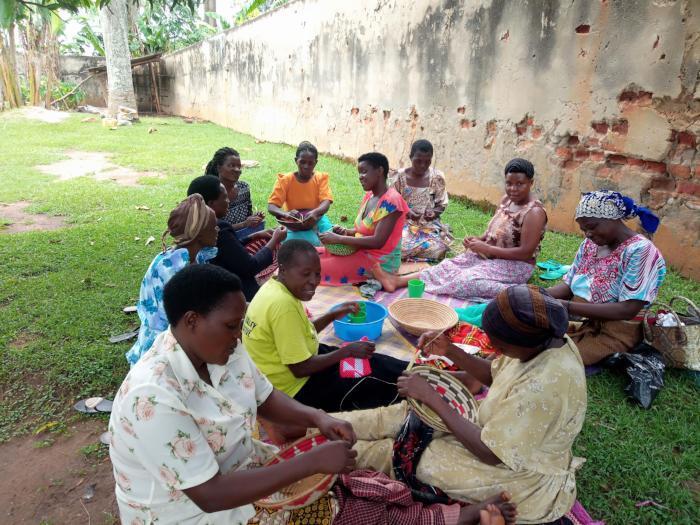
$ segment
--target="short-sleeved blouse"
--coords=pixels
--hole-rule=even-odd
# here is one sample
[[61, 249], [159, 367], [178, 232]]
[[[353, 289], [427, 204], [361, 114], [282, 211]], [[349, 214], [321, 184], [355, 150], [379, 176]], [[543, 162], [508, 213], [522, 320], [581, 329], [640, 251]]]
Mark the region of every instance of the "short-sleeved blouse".
[[570, 269], [562, 279], [570, 288], [573, 295], [597, 304], [635, 300], [651, 303], [655, 300], [666, 273], [665, 260], [660, 252], [651, 241], [641, 235], [634, 235], [622, 243], [609, 254], [602, 258], [597, 258], [598, 246], [589, 239], [584, 240], [581, 244]]
[[447, 207], [449, 200], [444, 175], [441, 171], [431, 167], [428, 171], [428, 184], [425, 188], [410, 186], [408, 183], [406, 169], [399, 170], [392, 182], [393, 186], [405, 200], [411, 209], [416, 212], [421, 214], [425, 212], [427, 208], [433, 208], [436, 206]]
[[275, 449], [252, 438], [258, 408], [272, 392], [272, 386], [254, 365], [243, 346], [239, 345], [224, 366], [208, 365], [212, 386], [202, 380], [169, 329], [159, 335], [152, 347], [130, 371], [116, 395], [109, 424], [111, 458], [116, 484], [115, 490], [122, 523], [176, 523], [188, 525], [246, 523], [254, 514], [253, 505], [206, 514], [182, 491], [206, 482], [217, 474], [246, 468], [253, 463], [263, 463]]
[[393, 188], [389, 188], [380, 198], [373, 211], [364, 216], [368, 202], [373, 196], [372, 192], [366, 192], [358, 212], [354, 225], [356, 232], [359, 236], [369, 236], [374, 235], [376, 227], [380, 221], [395, 211], [401, 212], [396, 222], [392, 231], [384, 245], [379, 249], [366, 250], [366, 252], [374, 256], [382, 256], [390, 253], [398, 246], [401, 241], [402, 231], [405, 221], [406, 214], [410, 209], [401, 195]]
[[[141, 284], [137, 311], [141, 324], [137, 341], [126, 354], [127, 361], [133, 366], [145, 352], [149, 350], [158, 334], [165, 330], [168, 326], [168, 322], [163, 304], [163, 290], [168, 281], [179, 271], [190, 264], [189, 251], [185, 248], [171, 248], [159, 254], [154, 258], [145, 274]], [[217, 255], [218, 251], [216, 247], [208, 247], [199, 251], [195, 259], [198, 264], [206, 263]]]

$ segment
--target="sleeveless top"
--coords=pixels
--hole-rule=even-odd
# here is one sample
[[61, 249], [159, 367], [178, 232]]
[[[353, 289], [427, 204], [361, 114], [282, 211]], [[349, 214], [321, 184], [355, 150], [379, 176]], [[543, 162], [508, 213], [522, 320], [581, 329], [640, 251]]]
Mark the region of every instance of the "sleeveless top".
[[[534, 208], [538, 207], [544, 210], [543, 204], [538, 200], [531, 201], [520, 209], [516, 211], [510, 211], [509, 208], [512, 202], [508, 197], [504, 197], [498, 207], [487, 228], [485, 236], [485, 243], [502, 248], [512, 248], [520, 246], [523, 222], [528, 212]], [[544, 237], [546, 228], [543, 228], [538, 245], [533, 254], [533, 261], [540, 252], [540, 244]]]

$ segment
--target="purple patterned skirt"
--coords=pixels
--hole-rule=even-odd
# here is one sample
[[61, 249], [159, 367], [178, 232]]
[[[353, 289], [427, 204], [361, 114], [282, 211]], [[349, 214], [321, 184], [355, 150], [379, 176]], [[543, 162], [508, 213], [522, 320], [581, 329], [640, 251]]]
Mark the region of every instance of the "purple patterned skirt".
[[419, 277], [425, 282], [425, 291], [436, 295], [447, 295], [462, 299], [492, 299], [502, 290], [511, 286], [527, 283], [534, 270], [534, 265], [523, 261], [499, 259], [482, 259], [470, 250], [451, 259], [447, 259], [435, 266], [422, 270]]

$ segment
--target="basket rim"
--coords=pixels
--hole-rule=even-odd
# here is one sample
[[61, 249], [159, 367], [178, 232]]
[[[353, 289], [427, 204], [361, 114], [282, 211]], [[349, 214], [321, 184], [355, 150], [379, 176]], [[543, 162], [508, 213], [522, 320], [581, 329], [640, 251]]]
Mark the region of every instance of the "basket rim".
[[[410, 298], [406, 297], [398, 300], [389, 305], [388, 310], [389, 316], [400, 325], [409, 327], [415, 329], [427, 331], [434, 330], [440, 330], [449, 328], [455, 325], [459, 322], [459, 317], [454, 309], [443, 303], [431, 299], [421, 298]], [[397, 317], [396, 309], [409, 302], [419, 303], [420, 302], [427, 307], [432, 306], [434, 310], [440, 310], [451, 319], [446, 322], [444, 326], [436, 326], [433, 328], [425, 328], [404, 320]]]
[[[277, 500], [273, 503], [267, 501], [271, 496], [280, 490], [276, 491], [269, 495], [259, 499], [254, 503], [259, 507], [270, 510], [273, 509], [280, 509], [299, 499], [310, 495], [317, 491], [319, 487], [325, 485], [332, 486], [337, 478], [337, 474], [324, 474], [322, 478], [314, 485], [296, 494], [289, 496], [282, 500]], [[275, 464], [280, 463], [280, 460], [285, 460], [281, 456], [282, 453], [297, 446], [305, 441], [314, 440], [320, 437], [324, 440], [319, 445], [331, 440], [319, 432], [317, 432], [298, 439], [292, 442], [277, 452], [275, 456], [262, 465], [265, 467]], [[303, 504], [307, 505], [313, 502], [308, 501]]]

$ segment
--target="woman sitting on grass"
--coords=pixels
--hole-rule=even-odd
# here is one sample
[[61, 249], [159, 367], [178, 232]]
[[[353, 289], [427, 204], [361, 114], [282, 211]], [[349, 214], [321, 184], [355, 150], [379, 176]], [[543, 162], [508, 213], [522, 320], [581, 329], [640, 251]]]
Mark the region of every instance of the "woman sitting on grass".
[[375, 272], [397, 272], [401, 262], [401, 237], [406, 215], [409, 210], [408, 205], [395, 189], [388, 186], [387, 179], [389, 168], [388, 159], [381, 153], [374, 152], [361, 155], [358, 160], [359, 181], [365, 193], [354, 224], [354, 228], [348, 229], [338, 226], [331, 231], [319, 235], [324, 244], [341, 244], [358, 250], [350, 255], [344, 256], [333, 255], [326, 250], [321, 250], [322, 285], [336, 286], [364, 281]]
[[268, 201], [268, 211], [277, 218], [284, 221], [289, 230], [288, 239], [303, 239], [316, 246], [320, 246], [318, 234], [329, 230], [333, 227], [326, 215], [333, 201], [333, 197], [330, 187], [328, 173], [313, 171], [318, 161], [318, 152], [315, 146], [305, 141], [298, 145], [295, 157], [297, 171], [291, 173], [279, 174]]
[[[259, 289], [257, 276], [263, 272], [268, 275], [271, 266], [273, 271], [278, 267], [273, 261], [277, 248], [286, 236], [286, 229], [282, 226], [271, 232], [267, 231], [256, 232], [250, 235], [241, 243], [232, 227], [224, 218], [229, 207], [229, 199], [227, 191], [218, 178], [208, 175], [196, 178], [192, 181], [188, 189], [188, 196], [197, 193], [203, 196], [206, 203], [216, 214], [219, 231], [217, 241], [218, 253], [210, 262], [224, 268], [237, 275], [242, 280], [242, 290], [247, 301], [251, 301]], [[263, 245], [252, 256], [246, 249], [247, 243], [262, 241]], [[234, 186], [233, 192], [238, 191]]]
[[390, 275], [380, 270], [374, 274], [388, 292], [407, 286], [409, 280], [420, 279], [425, 282], [425, 291], [436, 295], [447, 295], [463, 299], [490, 299], [509, 286], [526, 283], [534, 271], [535, 259], [539, 251], [540, 243], [544, 236], [547, 216], [541, 202], [531, 195], [534, 173], [534, 166], [527, 160], [517, 158], [510, 161], [504, 169], [506, 193], [482, 237], [466, 237], [463, 242], [465, 249], [464, 253], [416, 273], [400, 276]]
[[[517, 507], [517, 524], [545, 523], [558, 519], [570, 510], [576, 499], [575, 471], [582, 461], [572, 456], [572, 446], [584, 422], [587, 404], [586, 378], [581, 358], [573, 342], [564, 336], [569, 322], [566, 310], [559, 301], [533, 286], [521, 285], [503, 290], [487, 307], [483, 316], [483, 328], [502, 355], [492, 361], [470, 355], [453, 345], [445, 334], [431, 342], [437, 333], [424, 334], [417, 345], [424, 353], [446, 356], [475, 379], [491, 388], [479, 407], [477, 424], [466, 420], [422, 378], [416, 375], [407, 375], [399, 378], [399, 391], [404, 396], [414, 398], [431, 408], [444, 422], [452, 433], [436, 435], [412, 413], [407, 418], [405, 403], [372, 410], [335, 414], [340, 418], [351, 422], [357, 436], [358, 467], [387, 472], [391, 469], [415, 478], [415, 489], [434, 494], [440, 489], [453, 499], [469, 502], [482, 502], [497, 491], [508, 491]], [[414, 447], [405, 455], [395, 453], [403, 449], [401, 433], [397, 447], [393, 439], [409, 423], [414, 439], [421, 451]]]
[[410, 209], [407, 214], [402, 236], [402, 260], [437, 261], [443, 259], [453, 240], [448, 227], [439, 220], [448, 203], [448, 197], [443, 172], [431, 167], [433, 155], [433, 146], [428, 140], [418, 140], [412, 144], [410, 153], [411, 167], [399, 170], [391, 185], [402, 195]]
[[[396, 380], [408, 364], [388, 356], [374, 354], [374, 343], [357, 341], [340, 348], [319, 344], [317, 334], [335, 320], [359, 309], [357, 303], [346, 303], [312, 321], [308, 317], [302, 302], [311, 300], [319, 283], [321, 267], [317, 250], [309, 243], [302, 240], [288, 240], [279, 250], [279, 275], [263, 285], [249, 306], [243, 328], [243, 341], [253, 360], [274, 386], [304, 404], [329, 411], [352, 408], [370, 408], [389, 404], [397, 399]], [[370, 378], [343, 378], [340, 374], [340, 362], [345, 358], [370, 359], [371, 371]]]
[[264, 216], [262, 212], [253, 213], [253, 208], [249, 185], [245, 182], [240, 180], [242, 169], [241, 159], [239, 154], [234, 148], [224, 147], [216, 151], [213, 157], [206, 167], [204, 175], [212, 175], [218, 177], [224, 185], [229, 195], [229, 208], [224, 218], [232, 227], [239, 239], [243, 240], [253, 233], [264, 230]]
[[[171, 212], [168, 221], [168, 228], [163, 235], [163, 251], [153, 259], [142, 281], [137, 309], [141, 324], [137, 341], [126, 354], [127, 361], [133, 366], [143, 354], [149, 350], [157, 336], [167, 328], [168, 323], [163, 305], [163, 290], [166, 283], [180, 270], [191, 264], [206, 263], [216, 256], [217, 252], [216, 248], [218, 228], [214, 211], [207, 206], [200, 194], [192, 194]], [[165, 238], [169, 233], [175, 241], [175, 246], [165, 249]]]
[[[353, 427], [318, 410], [306, 407], [275, 389], [257, 369], [240, 343], [241, 326], [246, 307], [239, 278], [223, 269], [212, 265], [186, 267], [166, 284], [163, 294], [164, 307], [170, 326], [156, 338], [150, 351], [130, 371], [116, 395], [109, 425], [111, 438], [110, 453], [116, 485], [115, 491], [122, 523], [197, 524], [245, 524], [255, 513], [252, 502], [315, 473], [339, 473], [352, 471], [355, 453], [350, 448], [354, 440]], [[318, 429], [332, 441], [291, 460], [269, 467], [261, 467], [277, 450], [253, 438], [258, 413], [273, 422]]]
[[616, 352], [629, 352], [642, 340], [642, 323], [634, 320], [640, 310], [655, 300], [666, 273], [664, 257], [650, 240], [627, 227], [622, 221], [638, 216], [645, 231], [651, 234], [657, 230], [659, 219], [645, 208], [636, 206], [633, 200], [614, 191], [598, 191], [584, 194], [576, 210], [576, 220], [586, 237], [581, 244], [570, 269], [561, 283], [549, 289], [550, 293], [561, 300], [571, 314], [586, 318], [584, 322], [570, 331], [570, 336], [576, 343], [585, 364], [593, 364]]

